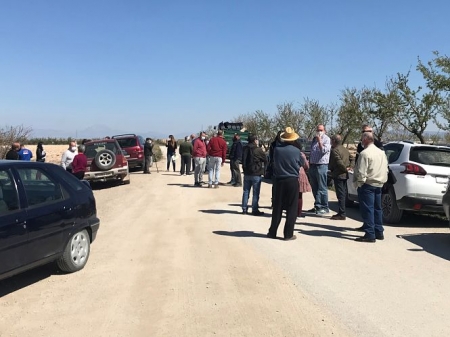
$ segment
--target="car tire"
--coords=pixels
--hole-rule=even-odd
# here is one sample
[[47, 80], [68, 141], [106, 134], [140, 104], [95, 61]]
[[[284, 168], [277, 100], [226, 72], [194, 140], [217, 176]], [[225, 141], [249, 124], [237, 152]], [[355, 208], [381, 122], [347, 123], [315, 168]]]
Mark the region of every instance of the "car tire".
[[350, 208], [354, 206], [354, 201], [352, 201], [349, 197], [348, 191], [347, 189], [345, 201], [345, 206]]
[[400, 210], [397, 205], [395, 192], [393, 188], [394, 187], [390, 187], [387, 193], [381, 195], [382, 201], [383, 222], [394, 224], [400, 222], [403, 214], [403, 210]]
[[116, 155], [112, 151], [105, 149], [103, 149], [96, 154], [95, 159], [95, 163], [98, 168], [102, 170], [108, 170], [110, 169], [115, 165], [116, 161]]
[[67, 244], [64, 250], [63, 254], [57, 261], [58, 267], [61, 271], [70, 273], [78, 271], [84, 268], [88, 260], [90, 253], [90, 237], [87, 230], [83, 229], [73, 235]]

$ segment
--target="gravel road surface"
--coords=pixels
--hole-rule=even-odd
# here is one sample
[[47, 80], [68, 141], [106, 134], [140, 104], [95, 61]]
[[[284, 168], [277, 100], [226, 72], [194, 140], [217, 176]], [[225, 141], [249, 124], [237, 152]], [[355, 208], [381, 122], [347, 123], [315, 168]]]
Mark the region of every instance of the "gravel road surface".
[[[353, 229], [361, 225], [357, 208], [350, 209], [347, 221], [333, 221], [326, 217], [308, 216], [298, 220], [296, 227], [297, 240], [288, 242], [264, 238], [270, 223], [270, 185], [263, 183], [260, 204], [266, 215], [259, 217], [239, 214], [242, 189], [223, 185], [219, 189], [193, 188], [193, 177], [165, 171], [157, 173], [153, 167], [151, 176], [133, 172], [130, 186], [97, 187], [95, 193], [101, 225], [97, 238], [91, 247], [91, 256], [85, 269], [78, 273], [67, 275], [59, 273], [53, 265], [45, 266], [0, 282], [0, 336], [177, 336], [259, 336], [450, 336], [450, 235], [447, 221], [419, 215], [409, 216], [399, 225], [385, 227], [385, 240], [372, 244], [352, 241], [360, 234]], [[306, 194], [304, 208], [311, 208], [314, 202], [311, 194]], [[229, 181], [229, 170], [226, 164], [220, 181]], [[330, 206], [336, 211], [335, 194], [330, 192]]]

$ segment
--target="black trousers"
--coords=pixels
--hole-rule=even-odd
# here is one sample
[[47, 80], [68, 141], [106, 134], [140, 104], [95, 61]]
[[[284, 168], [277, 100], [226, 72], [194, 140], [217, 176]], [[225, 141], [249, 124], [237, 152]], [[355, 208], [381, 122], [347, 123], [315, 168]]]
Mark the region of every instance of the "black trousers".
[[338, 204], [339, 208], [338, 214], [343, 215], [341, 216], [346, 216], [346, 208], [345, 203], [347, 191], [347, 180], [345, 179], [339, 179], [333, 178], [336, 194], [336, 196], [338, 200]]
[[189, 154], [184, 154], [182, 155], [181, 156], [181, 165], [180, 174], [182, 175], [186, 173], [186, 174], [190, 174], [191, 164], [191, 155]]
[[146, 173], [151, 171], [149, 170], [152, 156], [145, 156], [144, 161], [144, 163], [143, 172]]
[[80, 180], [82, 180], [84, 178], [85, 172], [77, 172], [72, 174]]
[[278, 228], [282, 218], [283, 209], [286, 209], [286, 220], [284, 228], [284, 238], [291, 238], [294, 233], [294, 228], [297, 217], [298, 209], [299, 190], [298, 177], [291, 177], [293, 178], [277, 179], [273, 179], [273, 198], [272, 203], [273, 207], [271, 225], [269, 231], [269, 235], [276, 236]]
[[242, 177], [240, 169], [240, 165], [241, 161], [239, 160], [235, 160], [231, 161], [231, 166], [233, 174], [232, 176], [234, 180], [234, 183], [238, 185], [242, 185]]

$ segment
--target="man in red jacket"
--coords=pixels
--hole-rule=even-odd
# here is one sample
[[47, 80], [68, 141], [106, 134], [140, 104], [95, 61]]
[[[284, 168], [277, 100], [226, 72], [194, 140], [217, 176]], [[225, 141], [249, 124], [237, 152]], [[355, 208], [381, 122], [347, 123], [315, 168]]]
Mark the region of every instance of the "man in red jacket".
[[205, 170], [206, 160], [207, 151], [205, 141], [206, 135], [203, 131], [198, 138], [193, 141], [193, 152], [192, 156], [195, 163], [195, 168], [194, 172], [195, 182], [194, 186], [201, 187], [203, 180], [203, 174]]
[[[208, 188], [213, 188], [211, 187], [219, 188], [220, 170], [225, 162], [227, 149], [227, 145], [223, 137], [223, 131], [219, 130], [216, 137], [213, 137], [208, 144], [207, 149], [208, 154], [210, 157], [208, 168]], [[214, 175], [214, 181], [212, 180]]]

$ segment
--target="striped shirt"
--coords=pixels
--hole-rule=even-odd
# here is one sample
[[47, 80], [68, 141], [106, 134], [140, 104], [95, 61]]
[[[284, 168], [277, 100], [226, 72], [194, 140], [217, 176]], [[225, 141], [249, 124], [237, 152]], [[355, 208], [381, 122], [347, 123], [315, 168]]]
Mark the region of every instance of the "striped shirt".
[[329, 137], [328, 136], [324, 134], [322, 137], [322, 149], [320, 149], [319, 144], [316, 139], [317, 138], [314, 138], [311, 145], [310, 158], [310, 164], [328, 164], [329, 162], [331, 146], [331, 142]]

